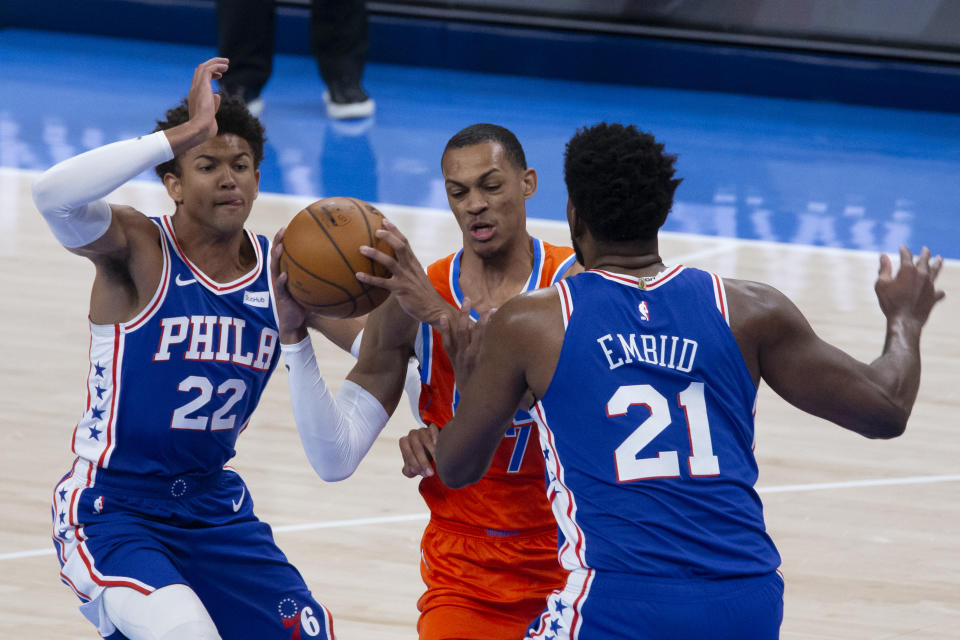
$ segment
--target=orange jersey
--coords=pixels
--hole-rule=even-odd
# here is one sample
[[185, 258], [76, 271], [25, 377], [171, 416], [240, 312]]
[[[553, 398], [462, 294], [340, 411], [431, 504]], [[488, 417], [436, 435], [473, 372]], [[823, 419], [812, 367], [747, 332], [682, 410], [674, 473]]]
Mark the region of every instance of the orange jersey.
[[[433, 517], [488, 529], [488, 535], [509, 535], [528, 530], [556, 526], [545, 492], [545, 466], [534, 421], [525, 411], [519, 411], [497, 450], [489, 470], [479, 482], [461, 489], [450, 490], [435, 475], [420, 482], [420, 491]], [[452, 418], [459, 396], [456, 389], [452, 365], [438, 332], [424, 324], [417, 342], [417, 354], [421, 363], [421, 379], [420, 414], [424, 423], [432, 423], [441, 428]], [[534, 237], [533, 242], [534, 257], [532, 271], [524, 292], [548, 286], [559, 280], [576, 259], [571, 248], [553, 246]], [[463, 295], [459, 282], [461, 250], [434, 263], [427, 270], [428, 276], [436, 289], [448, 302], [458, 308], [462, 306]], [[476, 320], [480, 316], [472, 311], [472, 315]]]

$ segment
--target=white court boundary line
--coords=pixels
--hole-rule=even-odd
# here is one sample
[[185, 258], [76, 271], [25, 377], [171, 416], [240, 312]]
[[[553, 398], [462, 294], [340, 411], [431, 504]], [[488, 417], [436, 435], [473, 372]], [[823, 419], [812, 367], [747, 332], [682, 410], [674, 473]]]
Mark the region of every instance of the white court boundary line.
[[[920, 476], [866, 480], [760, 487], [756, 488], [759, 494], [798, 492], [837, 489], [936, 483], [960, 481], [960, 474], [954, 475]], [[399, 515], [287, 525], [271, 527], [274, 532], [293, 532], [335, 528], [425, 520], [429, 518], [429, 513], [416, 513]], [[0, 554], [0, 561], [13, 560], [55, 554], [54, 548]]]

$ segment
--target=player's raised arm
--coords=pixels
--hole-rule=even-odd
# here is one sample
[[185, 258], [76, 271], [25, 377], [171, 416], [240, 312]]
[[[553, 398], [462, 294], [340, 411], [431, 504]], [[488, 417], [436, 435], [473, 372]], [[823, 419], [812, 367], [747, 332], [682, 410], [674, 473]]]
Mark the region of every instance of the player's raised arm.
[[99, 254], [122, 258], [129, 247], [125, 231], [128, 218], [119, 217], [114, 225], [111, 207], [102, 198], [143, 171], [167, 161], [216, 134], [217, 128], [215, 117], [220, 98], [212, 92], [211, 82], [227, 69], [227, 60], [215, 57], [196, 67], [189, 95], [191, 120], [169, 130], [109, 144], [65, 160], [44, 172], [33, 185], [34, 202], [58, 240], [70, 251], [96, 259]]
[[[894, 276], [889, 258], [882, 256], [879, 277], [875, 286], [881, 308], [887, 320], [886, 338], [882, 354], [870, 364], [863, 363], [819, 338], [794, 304], [773, 288], [753, 283], [735, 283], [729, 288], [734, 332], [742, 334], [753, 332], [760, 336], [754, 361], [745, 353], [749, 367], [766, 381], [774, 391], [799, 408], [870, 438], [892, 438], [903, 433], [918, 391], [920, 376], [920, 333], [933, 307], [944, 295], [934, 284], [943, 262], [939, 257], [932, 260], [926, 247], [915, 260], [906, 248], [901, 248], [901, 267]], [[737, 309], [759, 309], [747, 326], [737, 323]]]

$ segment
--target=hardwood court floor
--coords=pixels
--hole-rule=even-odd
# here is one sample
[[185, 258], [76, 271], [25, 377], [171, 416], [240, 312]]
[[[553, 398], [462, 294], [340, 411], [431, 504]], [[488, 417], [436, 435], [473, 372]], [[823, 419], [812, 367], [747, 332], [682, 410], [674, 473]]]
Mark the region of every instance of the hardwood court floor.
[[[939, 284], [949, 295], [934, 312], [923, 339], [923, 383], [906, 435], [892, 441], [870, 441], [798, 412], [762, 386], [756, 415], [760, 484], [769, 529], [782, 554], [787, 587], [782, 637], [786, 640], [940, 640], [960, 637], [960, 499], [960, 436], [957, 432], [960, 409], [960, 262], [946, 263]], [[0, 482], [0, 637], [93, 638], [97, 634], [76, 610], [77, 600], [59, 580], [49, 537], [49, 502], [53, 485], [70, 464], [69, 437], [79, 415], [88, 336], [85, 318], [93, 267], [57, 245], [29, 200], [29, 175], [0, 168], [0, 334], [2, 338]], [[285, 374], [280, 366], [239, 445], [234, 465], [248, 482], [260, 517], [274, 526], [278, 542], [305, 577], [317, 598], [333, 611], [338, 638], [374, 640], [415, 639], [416, 601], [421, 592], [418, 543], [427, 516], [413, 481], [401, 477], [397, 441], [414, 423], [404, 403], [352, 478], [327, 485], [314, 475], [302, 453], [288, 404]], [[703, 267], [725, 276], [769, 281], [794, 299], [820, 334], [862, 360], [874, 359], [883, 345], [883, 321], [872, 290], [878, 257], [870, 253], [667, 233], [661, 242], [664, 261]], [[450, 213], [383, 205], [382, 210], [406, 232], [424, 263], [451, 252], [460, 241]], [[310, 198], [263, 195], [255, 207], [250, 227], [271, 235]], [[168, 201], [157, 184], [133, 183], [109, 199], [133, 204], [148, 214], [168, 213]], [[321, 370], [335, 389], [351, 367], [351, 359], [315, 335]], [[566, 243], [567, 231], [560, 223], [529, 222], [532, 233], [555, 243]]]

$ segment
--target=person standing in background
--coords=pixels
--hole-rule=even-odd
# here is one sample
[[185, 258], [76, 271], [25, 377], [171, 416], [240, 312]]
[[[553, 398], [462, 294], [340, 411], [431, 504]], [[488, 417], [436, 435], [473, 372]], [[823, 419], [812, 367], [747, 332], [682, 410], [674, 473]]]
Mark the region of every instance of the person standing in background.
[[[326, 86], [323, 96], [328, 116], [334, 119], [355, 119], [374, 115], [375, 104], [362, 87], [361, 82], [369, 44], [368, 16], [364, 0], [311, 0], [310, 27], [311, 44], [321, 77]], [[244, 101], [255, 116], [262, 112], [264, 104], [260, 95], [272, 72], [276, 21], [275, 0], [217, 0], [218, 55], [230, 59], [230, 69], [219, 82], [223, 91]]]

